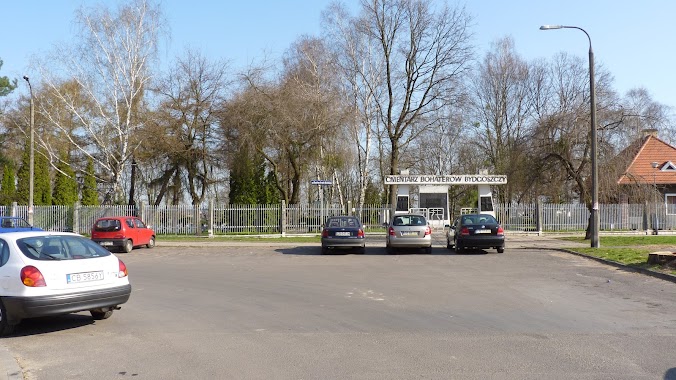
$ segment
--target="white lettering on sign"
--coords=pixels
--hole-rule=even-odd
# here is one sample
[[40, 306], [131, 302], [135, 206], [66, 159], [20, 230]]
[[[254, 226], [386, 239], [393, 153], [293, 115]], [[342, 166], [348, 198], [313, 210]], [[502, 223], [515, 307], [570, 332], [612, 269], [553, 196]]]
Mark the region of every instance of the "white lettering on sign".
[[499, 185], [507, 183], [507, 175], [419, 175], [415, 176], [389, 175], [385, 177], [385, 184], [389, 185], [402, 184], [408, 184], [447, 185], [456, 184], [454, 185], [473, 184], [490, 184]]

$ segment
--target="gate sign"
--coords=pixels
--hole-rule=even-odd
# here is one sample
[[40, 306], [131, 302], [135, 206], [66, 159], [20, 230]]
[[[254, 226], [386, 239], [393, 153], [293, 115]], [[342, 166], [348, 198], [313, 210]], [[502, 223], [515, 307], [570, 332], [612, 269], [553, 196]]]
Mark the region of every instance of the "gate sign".
[[330, 180], [312, 180], [311, 183], [313, 185], [332, 185], [332, 181]]
[[507, 183], [507, 175], [387, 175], [385, 178], [385, 185], [392, 185], [398, 184], [407, 185], [475, 185], [479, 184], [494, 185], [501, 185]]

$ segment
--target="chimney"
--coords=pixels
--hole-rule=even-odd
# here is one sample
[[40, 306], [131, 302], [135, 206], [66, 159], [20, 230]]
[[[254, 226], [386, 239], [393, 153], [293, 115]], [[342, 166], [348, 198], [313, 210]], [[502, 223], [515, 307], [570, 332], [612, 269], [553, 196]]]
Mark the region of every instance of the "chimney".
[[656, 129], [643, 129], [642, 132], [642, 137], [644, 138], [648, 138], [646, 137], [651, 136], [657, 138], [658, 136], [658, 130]]

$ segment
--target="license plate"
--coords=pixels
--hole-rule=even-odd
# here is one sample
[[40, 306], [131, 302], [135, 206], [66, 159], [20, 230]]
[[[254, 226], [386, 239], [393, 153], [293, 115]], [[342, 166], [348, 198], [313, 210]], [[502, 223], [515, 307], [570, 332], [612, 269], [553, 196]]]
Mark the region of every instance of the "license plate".
[[100, 242], [100, 245], [103, 246], [112, 246], [113, 244], [112, 242], [108, 241], [104, 241]]
[[348, 231], [343, 231], [345, 232], [340, 231], [335, 233], [335, 236], [351, 236], [351, 233]]
[[418, 236], [418, 232], [416, 231], [402, 231], [401, 234], [401, 236]]
[[474, 232], [477, 234], [490, 234], [491, 232], [491, 230], [487, 229], [479, 229]]
[[93, 272], [85, 272], [79, 273], [67, 274], [67, 283], [79, 283], [86, 282], [103, 280], [104, 276], [103, 271], [97, 271]]

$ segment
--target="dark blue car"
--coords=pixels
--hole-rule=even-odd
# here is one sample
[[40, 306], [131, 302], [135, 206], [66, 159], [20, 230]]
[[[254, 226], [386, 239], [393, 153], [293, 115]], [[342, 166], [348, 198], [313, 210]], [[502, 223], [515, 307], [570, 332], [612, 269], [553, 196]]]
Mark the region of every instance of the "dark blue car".
[[30, 225], [25, 219], [18, 217], [14, 217], [2, 216], [0, 219], [0, 233], [10, 232], [33, 231], [42, 231], [42, 229]]

